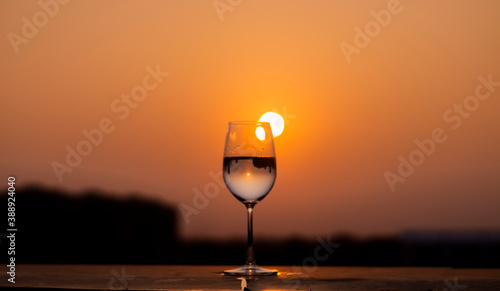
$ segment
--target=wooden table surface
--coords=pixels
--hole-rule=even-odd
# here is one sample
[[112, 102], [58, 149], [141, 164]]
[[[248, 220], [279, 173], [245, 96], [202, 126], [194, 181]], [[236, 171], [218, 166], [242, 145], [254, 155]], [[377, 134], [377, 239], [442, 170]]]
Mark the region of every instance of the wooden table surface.
[[[380, 267], [304, 267], [278, 266], [273, 267], [265, 266], [269, 268], [275, 268], [280, 271], [277, 276], [267, 277], [257, 277], [248, 279], [247, 286], [250, 290], [372, 290], [378, 291], [385, 290], [453, 291], [466, 290], [500, 290], [500, 269], [475, 269]], [[221, 275], [221, 271], [232, 268], [237, 266], [183, 266], [117, 265], [16, 265], [15, 284], [8, 282], [8, 276], [4, 271], [0, 287], [14, 287], [18, 290], [29, 288], [76, 289], [94, 290], [241, 290], [241, 281], [238, 277]]]

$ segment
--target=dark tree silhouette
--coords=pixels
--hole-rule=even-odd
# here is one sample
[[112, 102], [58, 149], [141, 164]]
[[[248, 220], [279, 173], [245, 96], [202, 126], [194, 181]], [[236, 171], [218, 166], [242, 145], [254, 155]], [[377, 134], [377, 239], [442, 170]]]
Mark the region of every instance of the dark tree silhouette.
[[18, 231], [16, 235], [16, 260], [20, 263], [137, 263], [167, 263], [176, 257], [175, 252], [178, 246], [177, 227], [177, 216], [174, 208], [161, 204], [136, 198], [112, 198], [104, 193], [97, 191], [90, 191], [77, 195], [69, 195], [60, 190], [31, 186], [26, 188], [18, 189], [16, 196], [16, 222]]

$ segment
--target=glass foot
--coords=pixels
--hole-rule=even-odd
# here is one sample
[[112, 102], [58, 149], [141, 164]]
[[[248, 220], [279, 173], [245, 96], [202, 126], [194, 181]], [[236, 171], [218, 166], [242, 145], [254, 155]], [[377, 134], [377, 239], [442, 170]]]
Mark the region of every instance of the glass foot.
[[244, 275], [242, 276], [267, 275], [276, 275], [278, 271], [279, 270], [273, 269], [273, 270], [262, 268], [256, 265], [243, 265], [245, 266], [239, 268], [223, 271], [224, 275], [235, 275], [239, 276]]

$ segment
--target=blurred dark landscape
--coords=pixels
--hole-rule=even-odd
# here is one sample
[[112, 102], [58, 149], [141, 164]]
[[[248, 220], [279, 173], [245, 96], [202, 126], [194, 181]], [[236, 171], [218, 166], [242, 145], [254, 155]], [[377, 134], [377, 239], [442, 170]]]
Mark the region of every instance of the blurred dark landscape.
[[[137, 198], [117, 199], [99, 191], [88, 191], [79, 195], [70, 195], [60, 190], [34, 186], [18, 189], [16, 195], [16, 263], [111, 264], [166, 264], [241, 265], [245, 261], [246, 240], [221, 241], [211, 240], [184, 240], [179, 237], [179, 214], [176, 207]], [[347, 235], [330, 235], [329, 242], [341, 244], [329, 255], [324, 248], [318, 253], [326, 259], [315, 260], [319, 265], [338, 266], [441, 266], [467, 268], [481, 268], [500, 267], [500, 232], [471, 231], [463, 232], [408, 231], [393, 237], [375, 237], [362, 239]], [[283, 240], [258, 239], [256, 244], [257, 262], [262, 265], [302, 265], [305, 259], [314, 257], [315, 250], [322, 245], [315, 239], [291, 237]], [[0, 237], [2, 249], [6, 250], [8, 242], [4, 232]], [[7, 259], [7, 252], [2, 250], [4, 263]], [[321, 240], [328, 241], [327, 235]], [[7, 200], [5, 193], [1, 199]]]

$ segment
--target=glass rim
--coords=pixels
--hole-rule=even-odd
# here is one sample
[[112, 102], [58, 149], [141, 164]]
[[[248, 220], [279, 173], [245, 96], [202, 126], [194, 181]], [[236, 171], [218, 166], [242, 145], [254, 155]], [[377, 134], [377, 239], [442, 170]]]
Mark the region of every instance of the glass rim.
[[256, 121], [232, 121], [227, 124], [232, 125], [256, 125], [269, 124], [270, 126], [270, 122]]

